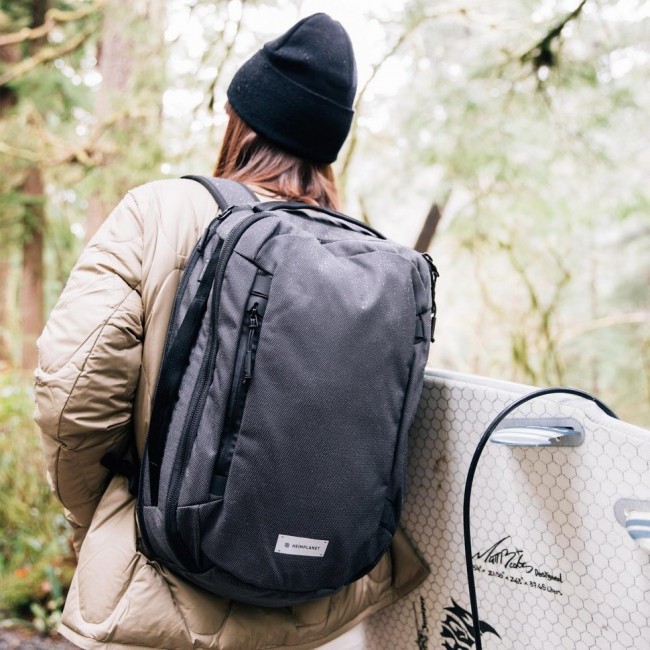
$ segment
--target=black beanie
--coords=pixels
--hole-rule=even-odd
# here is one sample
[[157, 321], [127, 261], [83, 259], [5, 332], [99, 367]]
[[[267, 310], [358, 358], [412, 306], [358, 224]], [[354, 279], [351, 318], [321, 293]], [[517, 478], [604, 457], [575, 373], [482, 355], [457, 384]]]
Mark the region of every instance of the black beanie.
[[334, 162], [351, 126], [357, 81], [356, 66], [351, 42], [347, 33], [340, 23], [323, 13], [317, 13], [300, 21], [280, 37], [267, 43], [241, 66], [235, 75], [227, 91], [228, 100], [234, 111], [253, 130], [290, 153], [315, 163], [330, 163]]

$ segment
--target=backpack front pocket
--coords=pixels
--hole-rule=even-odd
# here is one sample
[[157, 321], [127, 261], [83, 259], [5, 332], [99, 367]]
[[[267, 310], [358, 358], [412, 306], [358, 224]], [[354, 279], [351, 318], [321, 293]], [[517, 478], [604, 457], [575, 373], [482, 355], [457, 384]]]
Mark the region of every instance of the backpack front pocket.
[[240, 332], [235, 368], [229, 400], [229, 404], [220, 441], [210, 486], [210, 496], [215, 497], [223, 497], [241, 423], [250, 386], [253, 379], [254, 364], [260, 337], [262, 323], [267, 306], [272, 276], [260, 269], [257, 274], [246, 305], [245, 315]]

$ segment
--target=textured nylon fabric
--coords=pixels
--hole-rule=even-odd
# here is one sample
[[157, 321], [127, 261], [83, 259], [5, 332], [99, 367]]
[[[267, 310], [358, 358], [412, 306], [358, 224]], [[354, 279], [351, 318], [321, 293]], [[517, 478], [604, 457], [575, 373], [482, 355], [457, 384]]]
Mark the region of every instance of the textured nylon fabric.
[[[261, 587], [280, 588], [287, 583], [304, 592], [324, 585], [332, 588], [343, 583], [346, 577], [373, 561], [391, 539], [379, 530], [412, 355], [415, 307], [410, 282], [409, 262], [401, 258], [384, 260], [385, 254], [375, 252], [339, 259], [311, 239], [287, 236], [272, 240], [260, 260], [269, 267], [272, 259], [291, 259], [289, 263], [275, 268], [274, 282], [261, 335], [256, 364], [221, 516], [214, 528], [203, 535], [205, 552], [230, 572]], [[273, 553], [278, 534], [329, 540], [326, 558], [303, 558]], [[388, 293], [376, 281], [375, 267], [386, 264], [385, 280], [396, 289]], [[390, 346], [380, 340], [384, 326], [394, 333]], [[242, 570], [242, 554], [245, 558], [246, 574]]]
[[[245, 230], [226, 264], [220, 294], [212, 294], [175, 404], [162, 465], [159, 507], [149, 506], [146, 487], [142, 490], [144, 523], [153, 553], [165, 565], [215, 593], [254, 604], [282, 606], [331, 594], [371, 570], [389, 545], [401, 510], [408, 433], [420, 393], [429, 343], [430, 279], [426, 262], [412, 250], [361, 232], [356, 226], [337, 227], [335, 219], [278, 212], [263, 217]], [[241, 391], [243, 361], [246, 356], [249, 313], [255, 276], [262, 271], [272, 275], [269, 294], [254, 350], [251, 381], [246, 385], [244, 406], [223, 496], [210, 495], [210, 485], [234, 391]], [[216, 247], [252, 215], [244, 210], [224, 220], [179, 291], [172, 332], [176, 332], [198, 287], [199, 275]], [[198, 377], [210, 346], [216, 351], [206, 399], [201, 405], [195, 438], [189, 428], [190, 407], [200, 392]], [[279, 553], [275, 550], [279, 535], [328, 541], [323, 556]], [[167, 539], [169, 531], [164, 521], [172, 517], [181, 539]], [[417, 320], [423, 321], [426, 339], [415, 337]], [[187, 461], [181, 464], [180, 446], [187, 445]], [[173, 498], [172, 484], [179, 486], [177, 503]]]

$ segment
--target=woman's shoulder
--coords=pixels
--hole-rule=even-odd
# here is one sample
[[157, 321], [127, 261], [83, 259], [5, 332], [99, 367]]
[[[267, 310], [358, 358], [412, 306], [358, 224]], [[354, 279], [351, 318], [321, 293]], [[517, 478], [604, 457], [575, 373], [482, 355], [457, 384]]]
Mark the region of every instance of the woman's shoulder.
[[217, 208], [215, 201], [206, 190], [198, 183], [189, 179], [179, 178], [155, 180], [131, 189], [129, 193], [136, 203], [144, 221], [152, 225], [156, 224], [163, 225], [170, 223], [174, 224], [174, 230], [180, 225], [192, 225], [194, 229], [202, 230], [215, 217]]
[[153, 180], [133, 188], [128, 192], [132, 196], [142, 211], [157, 208], [163, 210], [171, 207], [175, 208], [185, 205], [194, 207], [198, 204], [210, 202], [206, 200], [211, 198], [199, 184], [189, 179], [181, 178], [168, 178], [166, 179]]
[[[134, 188], [129, 192], [143, 212], [152, 209], [167, 210], [171, 208], [175, 210], [186, 207], [202, 210], [207, 206], [212, 209], [215, 205], [215, 201], [201, 184], [191, 179], [185, 178], [168, 178], [148, 182]], [[252, 184], [246, 185], [256, 194], [261, 201], [277, 200], [282, 198], [268, 190]]]
[[187, 179], [178, 178], [155, 180], [133, 188], [127, 194], [131, 207], [141, 225], [145, 258], [159, 259], [168, 255], [185, 257], [208, 225], [218, 215], [218, 208], [214, 200], [200, 184]]

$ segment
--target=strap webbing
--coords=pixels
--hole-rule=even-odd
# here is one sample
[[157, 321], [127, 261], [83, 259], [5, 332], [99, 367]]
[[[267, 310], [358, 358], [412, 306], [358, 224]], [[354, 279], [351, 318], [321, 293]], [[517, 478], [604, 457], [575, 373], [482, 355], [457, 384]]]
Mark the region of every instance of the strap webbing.
[[187, 175], [182, 177], [184, 179], [194, 180], [204, 186], [210, 193], [217, 203], [221, 211], [224, 211], [231, 207], [243, 204], [254, 204], [259, 203], [258, 197], [245, 185], [236, 181], [218, 178], [193, 175]]
[[217, 266], [221, 246], [219, 244], [208, 262], [198, 288], [175, 337], [162, 362], [157, 389], [155, 394], [147, 442], [150, 478], [151, 504], [157, 506], [161, 467], [169, 426], [183, 376], [189, 362], [190, 354], [199, 332], [209, 297]]

